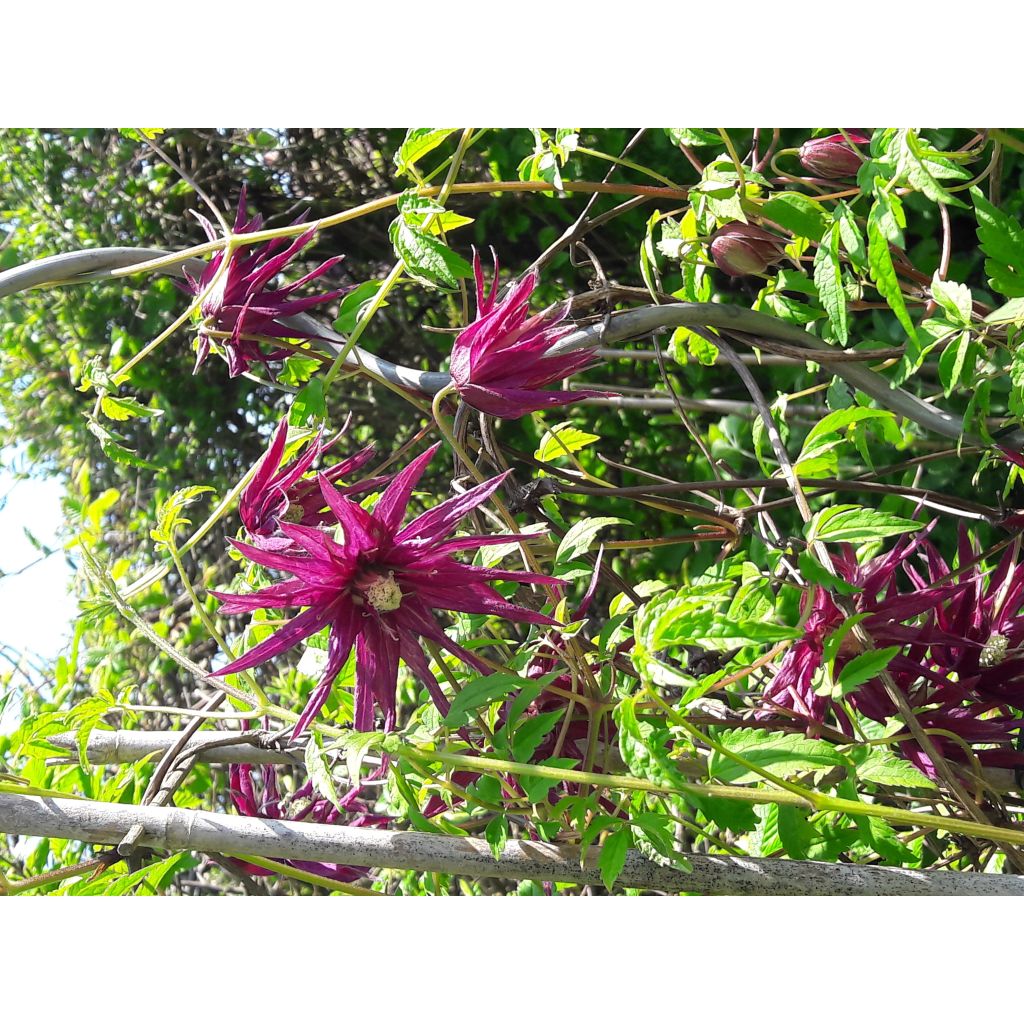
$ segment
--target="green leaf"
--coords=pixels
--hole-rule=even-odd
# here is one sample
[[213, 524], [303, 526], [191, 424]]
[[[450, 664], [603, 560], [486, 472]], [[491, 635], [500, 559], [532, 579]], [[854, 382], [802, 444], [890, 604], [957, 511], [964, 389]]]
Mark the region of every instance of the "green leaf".
[[839, 226], [840, 239], [853, 267], [860, 272], [864, 272], [868, 269], [867, 254], [864, 239], [855, 216], [849, 206], [844, 202], [838, 202], [834, 212], [835, 221]]
[[867, 650], [856, 656], [844, 665], [836, 680], [834, 690], [844, 697], [866, 682], [878, 676], [901, 649], [897, 646]]
[[[798, 733], [771, 732], [764, 729], [737, 729], [717, 731], [713, 735], [719, 744], [756, 766], [780, 777], [787, 777], [799, 773], [848, 763], [847, 759], [831, 744], [823, 740], [809, 738]], [[762, 776], [713, 749], [708, 760], [708, 774], [724, 783], [743, 784], [758, 781]]]
[[512, 742], [513, 760], [524, 762], [529, 761], [542, 741], [556, 726], [565, 713], [565, 707], [556, 710], [524, 718], [516, 726]]
[[502, 814], [492, 819], [485, 828], [484, 835], [489, 845], [493, 857], [497, 862], [509, 838], [509, 823], [506, 815]]
[[101, 398], [101, 409], [104, 415], [113, 420], [123, 421], [135, 418], [142, 418], [157, 417], [163, 415], [163, 410], [146, 407], [133, 398], [127, 397], [117, 397], [106, 395]]
[[451, 128], [414, 128], [407, 131], [406, 137], [395, 155], [396, 170], [398, 174], [407, 174], [417, 162], [440, 145], [451, 134], [457, 129]]
[[312, 422], [323, 422], [327, 416], [326, 402], [321, 378], [314, 378], [300, 390], [293, 400], [289, 413], [289, 424], [300, 427], [305, 426]]
[[198, 497], [205, 493], [212, 493], [214, 488], [207, 486], [192, 486], [176, 490], [164, 501], [157, 506], [157, 526], [151, 532], [151, 537], [160, 544], [168, 545], [177, 531], [191, 525], [191, 521], [183, 515], [184, 509], [196, 501]]
[[932, 280], [930, 288], [932, 296], [946, 312], [950, 319], [960, 327], [970, 327], [972, 318], [972, 294], [970, 288], [954, 281], [950, 281], [939, 279], [937, 271]]
[[317, 792], [327, 799], [337, 808], [341, 810], [338, 794], [323, 745], [322, 738], [318, 732], [312, 732], [305, 748], [304, 755], [304, 762], [309, 779]]
[[497, 672], [492, 674], [478, 677], [472, 680], [454, 697], [449, 711], [443, 721], [448, 728], [458, 728], [467, 724], [471, 713], [511, 694], [531, 682], [516, 675]]
[[1024, 228], [1015, 220], [1000, 211], [989, 202], [979, 188], [973, 186], [971, 190], [977, 221], [977, 234], [982, 252], [988, 257], [984, 269], [989, 278], [989, 283], [994, 290], [1008, 297], [1024, 297]]
[[860, 592], [861, 588], [854, 585], [828, 572], [824, 567], [820, 565], [809, 550], [805, 550], [798, 556], [798, 565], [801, 574], [807, 582], [816, 584], [828, 590], [845, 595], [850, 595]]
[[[358, 322], [363, 316], [366, 309], [373, 301], [381, 286], [380, 282], [374, 281], [367, 281], [359, 285], [345, 295], [339, 307], [339, 313], [334, 323], [335, 331], [347, 335], [353, 332]], [[382, 302], [379, 308], [387, 307], [387, 302]]]
[[818, 540], [830, 543], [857, 543], [875, 540], [921, 529], [924, 524], [872, 509], [867, 509], [860, 506], [842, 504], [819, 512], [805, 532], [809, 541]]
[[392, 223], [389, 234], [398, 256], [404, 263], [409, 274], [429, 286], [443, 286], [453, 289], [457, 287], [460, 278], [470, 277], [472, 270], [470, 264], [439, 239], [420, 229], [413, 228], [401, 216]]
[[632, 845], [632, 832], [627, 828], [621, 828], [606, 837], [601, 847], [598, 859], [598, 864], [605, 887], [611, 889], [625, 865], [628, 852]]
[[[954, 340], [948, 344], [939, 356], [938, 365], [940, 379], [943, 385], [945, 397], [949, 397], [958, 384], [972, 349], [972, 336], [970, 331], [965, 330], [960, 332]], [[974, 372], [974, 361], [972, 361], [971, 378]]]
[[[877, 198], [868, 217], [868, 255], [870, 276], [877, 290], [887, 303], [906, 333], [908, 344], [897, 375], [897, 383], [907, 378], [917, 369], [923, 356], [915, 327], [909, 315], [892, 260], [885, 224], [889, 211]], [[882, 191], [877, 195], [886, 195]]]
[[907, 181], [916, 191], [920, 192], [936, 203], [965, 207], [964, 203], [941, 186], [934, 176], [933, 169], [936, 165], [929, 165], [924, 156], [930, 152], [930, 147], [919, 139], [914, 129], [904, 128], [898, 130], [890, 144], [889, 151], [895, 154], [897, 173]]
[[937, 785], [911, 763], [897, 756], [887, 749], [880, 747], [872, 747], [866, 758], [857, 765], [856, 774], [863, 781], [899, 788], [919, 788], [936, 789]]
[[1024, 323], [1024, 297], [1018, 297], [1011, 300], [999, 307], [984, 318], [984, 322], [990, 324], [1000, 324], [1013, 323], [1018, 326]]
[[722, 138], [716, 133], [701, 128], [665, 128], [664, 130], [671, 141], [677, 145], [690, 147], [709, 146], [723, 146]]
[[581, 519], [573, 524], [562, 539], [557, 549], [555, 561], [557, 565], [564, 564], [589, 551], [599, 533], [609, 526], [621, 524], [629, 524], [628, 520], [616, 517], [591, 517]]
[[828, 220], [828, 214], [824, 207], [813, 199], [797, 192], [783, 192], [773, 195], [761, 208], [762, 215], [798, 236], [817, 241], [823, 238]]
[[750, 644], [774, 643], [786, 639], [799, 639], [804, 630], [771, 622], [737, 617], [732, 610], [702, 603], [698, 606], [684, 606], [673, 610], [659, 626], [656, 634], [662, 645], [681, 644], [706, 644], [711, 641], [719, 650]]
[[823, 236], [814, 259], [814, 282], [817, 287], [819, 296], [828, 315], [834, 336], [844, 347], [848, 341], [848, 318], [846, 293], [843, 285], [842, 268], [839, 256], [839, 228], [834, 223]]
[[545, 433], [538, 448], [534, 454], [534, 458], [545, 463], [564, 455], [568, 452], [573, 453], [585, 448], [596, 441], [600, 440], [600, 436], [583, 431], [566, 422], [548, 429]]

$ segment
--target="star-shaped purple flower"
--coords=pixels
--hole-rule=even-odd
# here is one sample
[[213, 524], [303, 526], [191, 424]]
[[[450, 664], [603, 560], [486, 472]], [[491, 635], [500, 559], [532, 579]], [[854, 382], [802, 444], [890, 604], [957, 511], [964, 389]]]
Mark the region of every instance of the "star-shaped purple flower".
[[270, 637], [215, 674], [224, 676], [264, 663], [326, 627], [330, 627], [325, 670], [294, 730], [296, 736], [318, 715], [352, 649], [356, 648], [355, 729], [368, 732], [374, 725], [373, 704], [382, 709], [386, 731], [395, 724], [397, 673], [400, 658], [416, 674], [444, 714], [449, 706], [420, 647], [419, 638], [427, 638], [486, 675], [490, 666], [449, 638], [434, 617], [434, 610], [492, 614], [517, 622], [555, 625], [552, 618], [506, 601], [489, 586], [494, 580], [560, 586], [562, 580], [534, 573], [462, 565], [452, 554], [525, 537], [518, 535], [448, 537], [467, 514], [487, 500], [503, 482], [507, 473], [441, 503], [401, 526], [411, 495], [439, 445], [435, 445], [408, 465], [387, 487], [371, 513], [346, 498], [321, 474], [321, 495], [340, 525], [334, 539], [321, 529], [281, 521], [278, 528], [294, 545], [286, 551], [271, 551], [233, 541], [239, 551], [256, 563], [288, 574], [290, 578], [248, 595], [216, 593], [226, 614], [246, 613], [259, 608], [305, 608]]
[[[332, 257], [302, 277], [275, 290], [267, 286], [314, 238], [316, 230], [311, 228], [290, 242], [282, 237], [257, 246], [241, 244], [231, 252], [226, 271], [215, 288], [202, 302], [195, 373], [208, 357], [212, 341], [223, 349], [227, 359], [230, 378], [245, 373], [252, 362], [268, 364], [289, 354], [289, 350], [281, 348], [265, 351], [251, 336], [285, 339], [313, 337], [309, 333], [277, 323], [278, 318], [290, 316], [335, 299], [344, 293], [343, 289], [304, 298], [293, 298], [292, 293], [333, 268], [343, 257]], [[213, 281], [225, 258], [224, 250], [213, 255], [197, 280], [186, 272], [187, 290], [197, 296]], [[233, 230], [235, 235], [258, 232], [263, 226], [262, 216], [246, 219], [246, 191], [243, 186]], [[222, 236], [205, 217], [197, 215], [208, 237], [213, 240]], [[230, 332], [230, 337], [213, 339], [211, 331]]]
[[[288, 420], [286, 415], [275, 430], [270, 446], [258, 463], [253, 478], [242, 493], [239, 503], [239, 515], [254, 546], [270, 550], [283, 550], [292, 546], [293, 542], [282, 534], [279, 527], [282, 521], [309, 526], [336, 526], [337, 522], [323, 498], [318, 480], [303, 478], [317, 459], [332, 447], [342, 435], [324, 444], [321, 430], [302, 454], [287, 465], [281, 464], [287, 442]], [[332, 484], [359, 471], [373, 456], [372, 443], [347, 459], [325, 470], [321, 475]], [[386, 478], [374, 478], [344, 487], [344, 493], [352, 496], [366, 492], [386, 482]]]
[[568, 310], [567, 306], [560, 311], [529, 314], [529, 300], [537, 284], [537, 274], [531, 273], [515, 283], [501, 301], [497, 301], [498, 261], [494, 254], [495, 274], [488, 292], [485, 287], [479, 254], [474, 252], [474, 271], [476, 284], [477, 318], [457, 336], [449, 363], [452, 381], [462, 399], [473, 407], [492, 416], [514, 419], [534, 411], [567, 404], [588, 397], [604, 397], [608, 392], [592, 391], [545, 391], [539, 390], [591, 365], [598, 357], [591, 351], [579, 351], [547, 357], [554, 344], [575, 330], [573, 325], [564, 323]]

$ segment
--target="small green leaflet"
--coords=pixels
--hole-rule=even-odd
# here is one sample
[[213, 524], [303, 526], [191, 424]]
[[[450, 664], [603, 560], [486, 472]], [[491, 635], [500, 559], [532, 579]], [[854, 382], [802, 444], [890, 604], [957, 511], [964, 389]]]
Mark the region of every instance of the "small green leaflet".
[[319, 376], [309, 381], [299, 392], [295, 397], [289, 412], [289, 423], [294, 426], [304, 427], [312, 421], [321, 422], [326, 419], [327, 412], [322, 380]]
[[566, 422], [548, 429], [545, 433], [538, 448], [534, 454], [534, 458], [541, 462], [549, 462], [556, 458], [581, 450], [596, 441], [600, 440], [600, 436], [583, 431]]
[[798, 566], [801, 574], [807, 582], [813, 583], [840, 594], [851, 595], [860, 592], [860, 588], [830, 573], [816, 561], [810, 551], [805, 550], [798, 556]]
[[889, 154], [895, 157], [898, 175], [904, 178], [912, 188], [926, 196], [934, 202], [961, 207], [966, 205], [941, 186], [936, 178], [936, 174], [961, 179], [968, 176], [962, 169], [941, 158], [929, 145], [918, 137], [914, 129], [904, 128], [898, 130], [888, 146]]
[[664, 130], [671, 141], [677, 145], [690, 147], [699, 146], [721, 146], [724, 142], [719, 134], [704, 129], [696, 128], [665, 128]]
[[390, 226], [389, 235], [398, 256], [404, 263], [409, 275], [429, 286], [443, 286], [453, 289], [457, 287], [459, 279], [470, 276], [472, 272], [470, 264], [439, 239], [421, 229], [411, 226], [400, 216]]
[[[362, 283], [346, 294], [340, 305], [339, 314], [334, 323], [335, 330], [346, 335], [351, 333], [355, 328], [358, 322], [364, 315], [366, 308], [372, 303], [380, 288], [380, 282], [374, 281], [368, 281]], [[388, 303], [382, 302], [378, 308], [384, 308]]]
[[867, 271], [867, 253], [863, 236], [852, 211], [845, 202], [838, 202], [834, 212], [835, 221], [839, 227], [840, 239], [854, 269], [860, 272]]
[[922, 523], [855, 505], [842, 504], [819, 512], [805, 532], [809, 543], [815, 540], [831, 543], [858, 543], [875, 540], [921, 529]]
[[944, 310], [952, 322], [961, 327], [970, 327], [972, 315], [972, 294], [970, 288], [957, 282], [940, 279], [937, 271], [932, 280], [930, 288], [932, 296]]
[[395, 156], [396, 169], [398, 174], [408, 174], [409, 170], [422, 158], [439, 146], [450, 135], [457, 129], [451, 128], [414, 128], [408, 130], [406, 137]]
[[624, 868], [628, 852], [632, 845], [632, 834], [630, 828], [621, 828], [607, 836], [600, 849], [598, 864], [605, 887], [611, 889]]
[[834, 224], [823, 235], [814, 259], [814, 282], [817, 287], [819, 296], [829, 318], [829, 322], [836, 340], [845, 347], [848, 341], [848, 317], [846, 295], [843, 284], [842, 268], [839, 256], [839, 245], [840, 237], [838, 225]]
[[892, 239], [892, 232], [888, 226], [893, 210], [902, 209], [895, 206], [895, 197], [890, 197], [882, 190], [878, 190], [868, 218], [868, 257], [870, 277], [879, 293], [885, 300], [903, 328], [908, 338], [908, 345], [897, 375], [897, 383], [902, 382], [916, 370], [923, 356], [915, 327], [909, 315], [893, 263], [889, 246]]
[[[852, 407], [832, 412], [822, 419], [808, 434], [796, 463], [795, 468], [798, 476], [818, 475], [823, 476], [834, 475], [838, 468], [838, 455], [835, 449], [845, 441], [845, 431], [850, 427], [868, 420], [880, 421], [883, 428], [896, 425], [895, 416], [887, 410], [859, 407]], [[820, 464], [814, 472], [808, 472], [807, 464], [812, 460], [819, 460]]]
[[[847, 759], [833, 745], [822, 740], [811, 739], [798, 733], [771, 732], [764, 729], [737, 729], [715, 732], [715, 738], [721, 745], [750, 763], [773, 774], [784, 777], [807, 771], [848, 763]], [[708, 760], [708, 774], [722, 782], [740, 784], [759, 781], [762, 776], [713, 749]]]
[[863, 652], [852, 659], [844, 666], [835, 682], [833, 693], [844, 697], [869, 680], [878, 676], [901, 649], [898, 645]]
[[629, 521], [618, 517], [592, 517], [582, 519], [573, 524], [562, 539], [556, 553], [556, 565], [562, 565], [589, 551], [599, 533], [604, 529], [613, 525], [624, 524], [629, 525]]
[[213, 488], [208, 486], [193, 486], [177, 490], [157, 507], [157, 527], [151, 531], [152, 538], [159, 543], [167, 544], [179, 528], [190, 526], [192, 522], [182, 514], [185, 508], [196, 500], [201, 494], [213, 492]]
[[912, 764], [897, 756], [887, 749], [879, 747], [872, 747], [864, 760], [859, 763], [856, 768], [857, 775], [861, 780], [887, 786], [936, 789], [936, 784]]
[[821, 204], [808, 197], [796, 192], [782, 192], [771, 197], [761, 208], [762, 215], [797, 235], [815, 241], [821, 240], [826, 230], [827, 214]]
[[992, 205], [977, 186], [971, 189], [977, 220], [977, 233], [981, 249], [988, 258], [985, 263], [985, 272], [993, 289], [1003, 295], [1011, 298], [1024, 296], [1024, 228], [1017, 222]]
[[134, 418], [145, 418], [163, 416], [163, 410], [151, 408], [141, 405], [135, 398], [105, 395], [101, 399], [101, 409], [104, 415], [113, 420], [122, 421]]
[[505, 673], [495, 673], [473, 679], [454, 697], [449, 711], [443, 722], [450, 728], [457, 728], [467, 724], [472, 712], [505, 697], [532, 683], [519, 676]]
[[341, 810], [338, 793], [331, 772], [326, 755], [323, 749], [321, 735], [317, 732], [313, 732], [305, 748], [304, 760], [307, 773], [316, 791], [329, 800], [337, 808]]

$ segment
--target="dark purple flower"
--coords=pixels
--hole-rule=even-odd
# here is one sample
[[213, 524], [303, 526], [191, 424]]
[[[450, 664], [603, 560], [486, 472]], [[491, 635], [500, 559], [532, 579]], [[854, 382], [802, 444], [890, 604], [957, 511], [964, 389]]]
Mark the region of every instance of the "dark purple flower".
[[[853, 149], [841, 132], [830, 136], [809, 140], [803, 144], [799, 152], [799, 159], [806, 170], [820, 178], [831, 179], [851, 177], [857, 174], [863, 162], [863, 158]], [[858, 146], [869, 146], [870, 138], [862, 132], [852, 130], [847, 132], [850, 141]]]
[[598, 357], [591, 351], [578, 351], [550, 357], [545, 356], [555, 343], [575, 330], [573, 325], [564, 323], [568, 308], [529, 315], [529, 300], [537, 284], [537, 274], [531, 273], [512, 285], [504, 299], [497, 301], [498, 261], [494, 255], [495, 272], [489, 291], [485, 287], [479, 254], [474, 252], [474, 271], [476, 284], [477, 318], [457, 336], [449, 363], [452, 380], [463, 400], [473, 407], [492, 416], [514, 419], [530, 412], [570, 403], [586, 397], [601, 397], [608, 393], [596, 391], [544, 391], [540, 390], [591, 365]]
[[[1014, 767], [1024, 766], [1024, 754], [1012, 744], [1023, 725], [1018, 713], [1024, 710], [1024, 565], [1015, 565], [1011, 548], [991, 575], [975, 566], [954, 575], [922, 531], [914, 540], [899, 542], [892, 551], [860, 566], [847, 554], [834, 559], [839, 576], [863, 588], [853, 599], [855, 611], [869, 613], [861, 624], [878, 647], [896, 646], [901, 649], [888, 664], [889, 674], [941, 756], [954, 763]], [[840, 730], [853, 733], [844, 709], [829, 696], [814, 692], [813, 675], [823, 660], [823, 642], [846, 618], [826, 591], [816, 589], [814, 608], [805, 624], [805, 636], [789, 649], [777, 674], [764, 691], [765, 701], [817, 724], [832, 715]], [[900, 709], [877, 677], [856, 688], [847, 698], [851, 706], [867, 718], [882, 723], [899, 718]], [[931, 759], [915, 740], [900, 742], [901, 753], [932, 778], [937, 776]], [[851, 636], [836, 656], [836, 672], [861, 651]], [[963, 533], [959, 553], [963, 567], [976, 560], [976, 553]], [[901, 591], [897, 569], [912, 586]], [[911, 561], [912, 554], [924, 560], [920, 568]]]
[[[279, 820], [311, 822], [325, 824], [342, 824], [352, 827], [384, 828], [390, 823], [388, 817], [372, 813], [359, 796], [359, 787], [354, 787], [339, 802], [341, 809], [315, 793], [312, 784], [308, 782], [290, 796], [282, 798], [277, 782], [275, 766], [266, 764], [262, 768], [260, 785], [254, 781], [254, 766], [247, 764], [231, 764], [229, 771], [230, 795], [237, 811], [245, 816]], [[368, 868], [289, 859], [284, 864], [336, 881], [352, 882], [366, 875]], [[233, 864], [252, 875], [270, 875], [269, 870], [231, 858]]]
[[[213, 290], [202, 302], [195, 373], [208, 356], [212, 341], [225, 351], [231, 378], [244, 373], [252, 362], [268, 364], [289, 354], [287, 349], [263, 350], [252, 335], [279, 339], [308, 338], [314, 335], [276, 322], [278, 318], [291, 316], [339, 297], [345, 290], [337, 290], [300, 299], [292, 298], [293, 292], [333, 268], [343, 257], [332, 257], [302, 277], [277, 289], [269, 289], [269, 284], [314, 238], [317, 229], [311, 228], [293, 240], [281, 238], [255, 246], [242, 243], [231, 252], [226, 270]], [[225, 259], [226, 249], [213, 255], [197, 281], [186, 272], [187, 290], [198, 296], [213, 280]], [[259, 215], [247, 221], [245, 207], [246, 190], [242, 188], [233, 234], [255, 233], [262, 228], [263, 221]], [[221, 236], [201, 214], [198, 218], [211, 241]], [[229, 332], [231, 337], [213, 338], [210, 331]]]
[[419, 638], [427, 638], [486, 675], [490, 670], [487, 664], [449, 638], [434, 617], [434, 609], [498, 615], [517, 622], [555, 624], [548, 616], [511, 604], [491, 589], [494, 580], [561, 586], [562, 581], [545, 575], [471, 566], [456, 562], [452, 554], [522, 537], [516, 535], [449, 537], [461, 520], [490, 497], [502, 483], [507, 473], [439, 504], [402, 526], [410, 496], [439, 446], [433, 446], [394, 478], [370, 513], [342, 495], [320, 474], [322, 499], [340, 524], [335, 538], [316, 528], [281, 521], [278, 528], [294, 545], [287, 551], [269, 551], [239, 542], [232, 542], [245, 556], [263, 566], [289, 574], [289, 579], [248, 595], [216, 593], [226, 614], [244, 613], [260, 608], [306, 608], [269, 638], [215, 674], [228, 675], [259, 665], [329, 626], [328, 654], [324, 674], [294, 729], [297, 736], [322, 709], [333, 682], [356, 645], [355, 729], [372, 730], [374, 703], [383, 710], [385, 730], [394, 728], [398, 663], [401, 658], [428, 689], [436, 705], [446, 714], [449, 706], [420, 647]]
[[[313, 527], [338, 524], [323, 498], [318, 479], [302, 479], [314, 462], [333, 446], [341, 435], [324, 445], [321, 430], [302, 454], [287, 465], [281, 466], [287, 440], [288, 420], [286, 415], [275, 430], [269, 448], [259, 461], [252, 479], [242, 493], [239, 504], [239, 515], [254, 546], [270, 550], [282, 550], [292, 546], [292, 541], [280, 532], [281, 521]], [[323, 471], [322, 476], [332, 483], [360, 470], [373, 456], [372, 443], [347, 459]], [[385, 482], [385, 478], [376, 478], [343, 488], [345, 493], [351, 496], [366, 492]]]
[[786, 240], [755, 225], [735, 222], [723, 226], [716, 231], [710, 240], [710, 251], [712, 259], [717, 267], [729, 276], [743, 276], [753, 274], [761, 274], [783, 258]]

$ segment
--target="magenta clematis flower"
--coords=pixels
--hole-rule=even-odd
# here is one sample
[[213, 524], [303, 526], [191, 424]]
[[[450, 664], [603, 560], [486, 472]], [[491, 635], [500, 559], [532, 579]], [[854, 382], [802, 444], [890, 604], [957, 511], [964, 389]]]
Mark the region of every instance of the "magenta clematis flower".
[[[355, 787], [340, 799], [341, 811], [329, 801], [315, 794], [312, 783], [308, 782], [290, 796], [282, 798], [277, 782], [276, 769], [271, 765], [263, 765], [260, 785], [254, 781], [254, 766], [247, 764], [231, 764], [229, 772], [230, 795], [237, 811], [244, 816], [293, 821], [306, 821], [325, 824], [342, 824], [352, 827], [386, 828], [390, 820], [387, 816], [373, 814], [359, 797], [359, 787]], [[369, 869], [323, 862], [284, 860], [284, 864], [336, 881], [352, 882], [366, 875]], [[233, 864], [251, 875], [270, 875], [269, 870], [230, 857]]]
[[[991, 575], [975, 567], [955, 576], [922, 531], [915, 540], [899, 542], [892, 551], [860, 567], [846, 554], [834, 561], [842, 577], [863, 588], [853, 600], [857, 611], [870, 613], [862, 624], [878, 647], [900, 647], [887, 669], [941, 757], [960, 765], [973, 763], [1004, 768], [1024, 768], [1024, 754], [1013, 742], [1020, 736], [1024, 700], [1024, 565], [1015, 565], [1012, 548]], [[832, 715], [842, 731], [853, 732], [843, 708], [829, 697], [813, 691], [813, 672], [822, 662], [823, 641], [845, 618], [826, 592], [817, 590], [814, 609], [805, 624], [806, 635], [789, 650], [778, 672], [765, 691], [766, 702], [808, 719], [810, 730]], [[870, 679], [848, 696], [849, 704], [867, 718], [882, 723], [899, 717], [899, 709], [879, 679]], [[901, 741], [899, 751], [929, 777], [938, 777], [931, 759], [915, 740]], [[975, 560], [977, 555], [962, 532], [959, 552], [961, 566]], [[836, 660], [837, 670], [861, 651], [852, 643], [841, 648]], [[899, 590], [896, 572], [900, 569], [913, 589]], [[920, 555], [925, 563], [918, 568], [909, 556]]]
[[[343, 257], [332, 257], [302, 277], [278, 289], [271, 289], [267, 286], [314, 238], [316, 230], [311, 228], [293, 240], [278, 239], [256, 246], [241, 244], [231, 253], [226, 271], [215, 288], [202, 302], [195, 373], [207, 358], [214, 340], [225, 351], [230, 378], [245, 373], [252, 361], [266, 364], [290, 354], [287, 349], [264, 350], [248, 335], [258, 335], [270, 338], [310, 338], [311, 334], [278, 323], [277, 318], [290, 316], [335, 299], [344, 293], [343, 289], [304, 298], [292, 298], [293, 292], [333, 268]], [[212, 282], [223, 262], [226, 250], [213, 255], [197, 280], [186, 272], [187, 290], [197, 296]], [[262, 216], [246, 219], [246, 191], [243, 186], [233, 230], [234, 235], [258, 232], [263, 226]], [[205, 217], [197, 215], [208, 237], [213, 241], [221, 236]], [[229, 338], [212, 339], [211, 330], [231, 333]]]
[[537, 275], [532, 272], [512, 286], [503, 300], [497, 301], [498, 261], [492, 250], [495, 270], [490, 289], [486, 292], [479, 253], [474, 252], [474, 271], [476, 284], [477, 318], [457, 336], [449, 363], [452, 380], [460, 396], [468, 405], [492, 416], [514, 419], [534, 411], [570, 403], [586, 397], [604, 397], [608, 392], [592, 391], [545, 391], [539, 390], [593, 364], [598, 358], [592, 351], [578, 351], [550, 357], [545, 356], [555, 343], [575, 330], [573, 325], [564, 323], [568, 309], [529, 315], [529, 299], [537, 284]]
[[[342, 434], [324, 445], [321, 430], [302, 454], [286, 466], [280, 465], [287, 439], [288, 420], [286, 415], [275, 430], [270, 446], [258, 462], [254, 476], [243, 492], [239, 502], [240, 517], [254, 546], [269, 550], [283, 550], [292, 546], [292, 540], [282, 534], [279, 527], [282, 521], [312, 527], [337, 525], [337, 521], [323, 499], [318, 480], [302, 478], [314, 462], [333, 446]], [[373, 457], [372, 443], [347, 459], [325, 470], [322, 474], [331, 484], [358, 471]], [[344, 492], [350, 496], [367, 492], [385, 482], [386, 478], [375, 478], [344, 487]]]
[[523, 539], [520, 535], [470, 536], [447, 540], [460, 521], [498, 489], [507, 473], [440, 504], [401, 526], [411, 495], [439, 444], [415, 459], [390, 483], [370, 513], [345, 497], [321, 474], [321, 495], [340, 525], [335, 540], [321, 529], [280, 521], [279, 530], [294, 543], [288, 551], [271, 551], [233, 541], [242, 554], [261, 565], [290, 574], [288, 579], [248, 595], [217, 593], [227, 615], [263, 608], [306, 608], [272, 636], [215, 674], [227, 675], [260, 665], [329, 625], [328, 656], [323, 676], [294, 729], [297, 736], [320, 711], [352, 648], [356, 647], [355, 729], [372, 730], [374, 703], [383, 710], [385, 730], [394, 728], [398, 663], [401, 658], [426, 687], [436, 705], [447, 714], [448, 702], [433, 676], [418, 641], [426, 637], [486, 675], [490, 670], [487, 664], [449, 638], [434, 617], [434, 609], [498, 615], [513, 621], [553, 625], [551, 617], [509, 603], [490, 588], [494, 580], [562, 586], [562, 580], [540, 574], [469, 566], [454, 560], [450, 555], [505, 541]]

